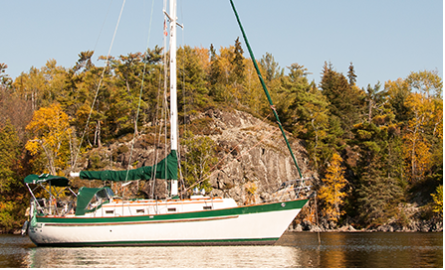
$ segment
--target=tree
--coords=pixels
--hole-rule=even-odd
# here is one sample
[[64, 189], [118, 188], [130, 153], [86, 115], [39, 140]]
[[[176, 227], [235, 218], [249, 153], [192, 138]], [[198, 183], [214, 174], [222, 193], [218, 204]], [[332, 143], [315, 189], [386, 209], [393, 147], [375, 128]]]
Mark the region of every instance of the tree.
[[379, 109], [386, 101], [387, 92], [385, 91], [380, 91], [381, 86], [379, 81], [373, 88], [368, 84], [368, 85], [365, 98], [368, 103], [368, 122], [372, 122], [371, 121], [373, 117], [373, 110]]
[[325, 63], [322, 79], [320, 85], [322, 92], [330, 103], [329, 109], [331, 114], [337, 117], [341, 120], [341, 125], [345, 132], [346, 138], [350, 138], [352, 135], [350, 131], [353, 125], [361, 122], [361, 116], [363, 92], [356, 87], [350, 85], [344, 75], [333, 70], [332, 65]]
[[41, 153], [46, 160], [46, 170], [51, 174], [56, 175], [62, 172], [67, 167], [69, 158], [71, 153], [70, 150], [71, 137], [73, 133], [71, 128], [69, 126], [69, 119], [58, 104], [54, 104], [49, 107], [40, 109], [35, 112], [32, 120], [26, 128], [29, 131], [33, 134], [34, 138], [26, 143], [25, 148], [35, 156]]
[[379, 225], [384, 223], [391, 217], [395, 216], [398, 204], [403, 196], [403, 192], [396, 178], [391, 176], [391, 174], [384, 174], [389, 171], [378, 155], [374, 155], [371, 159], [369, 165], [363, 168], [363, 172], [360, 177], [360, 183], [357, 189], [357, 193], [358, 197], [357, 202], [358, 215], [364, 224], [373, 225]]
[[77, 72], [82, 72], [82, 70], [83, 68], [83, 71], [87, 71], [91, 69], [94, 65], [91, 60], [92, 57], [94, 53], [94, 51], [83, 51], [85, 52], [81, 52], [78, 56], [79, 58], [75, 66], [74, 65], [74, 70]]
[[265, 74], [265, 79], [269, 82], [270, 82], [275, 79], [280, 77], [283, 76], [284, 70], [285, 69], [280, 69], [279, 65], [275, 60], [271, 53], [266, 52], [266, 55], [262, 55], [264, 56], [260, 59], [260, 66], [266, 71]]
[[200, 190], [204, 188], [207, 192], [210, 192], [212, 188], [209, 182], [209, 178], [206, 178], [212, 166], [217, 162], [216, 152], [216, 143], [208, 137], [204, 136], [194, 136], [192, 132], [186, 131], [184, 134], [184, 144], [186, 148], [185, 157], [184, 161], [182, 161], [182, 165], [185, 171], [186, 188], [196, 184]]
[[322, 210], [323, 215], [327, 217], [331, 221], [337, 222], [341, 215], [345, 213], [341, 208], [344, 203], [344, 199], [347, 194], [343, 191], [346, 186], [348, 182], [344, 177], [345, 168], [341, 166], [342, 158], [337, 153], [333, 153], [331, 160], [331, 163], [327, 169], [326, 175], [322, 180], [322, 185], [319, 190], [318, 197], [322, 202], [324, 206]]
[[297, 135], [305, 132], [308, 115], [304, 106], [308, 103], [309, 100], [314, 101], [309, 90], [310, 86], [307, 79], [307, 69], [303, 66], [295, 63], [288, 67], [289, 75], [281, 79], [281, 86], [278, 90], [278, 95], [276, 103], [277, 112], [280, 116], [283, 126], [289, 130], [293, 130]]
[[355, 73], [354, 67], [352, 62], [351, 61], [349, 68], [348, 74], [349, 84], [352, 85], [350, 86], [355, 85], [355, 84], [357, 80], [357, 75]]
[[406, 105], [406, 100], [411, 93], [408, 83], [400, 78], [395, 81], [390, 80], [386, 82], [384, 87], [386, 93], [387, 91], [389, 97], [388, 101], [391, 106], [391, 109], [395, 115], [395, 120], [403, 125], [410, 118], [411, 114], [411, 109]]
[[355, 166], [352, 168], [358, 179], [353, 184], [354, 191], [350, 199], [350, 203], [349, 207], [354, 210], [364, 224], [377, 225], [386, 222], [389, 217], [393, 216], [397, 211], [397, 205], [403, 198], [403, 190], [401, 185], [404, 177], [403, 166], [402, 141], [399, 135], [400, 133], [397, 123], [394, 123], [394, 115], [389, 104], [385, 104], [373, 117], [371, 122], [366, 121], [355, 125], [352, 130], [355, 138], [351, 141], [351, 145], [357, 148], [358, 159]]
[[409, 76], [407, 77], [406, 81], [410, 86], [412, 91], [423, 93], [427, 98], [431, 97], [442, 98], [442, 92], [443, 84], [442, 80], [438, 74], [437, 70], [435, 71], [429, 71], [425, 70], [423, 71], [415, 72], [411, 72]]
[[443, 215], [443, 185], [439, 185], [436, 189], [436, 193], [432, 194], [431, 195], [433, 199], [433, 211], [439, 215], [441, 218]]
[[11, 88], [12, 84], [12, 80], [8, 74], [7, 75], [6, 70], [8, 66], [4, 63], [0, 63], [0, 87], [3, 88]]
[[179, 69], [178, 72], [178, 97], [180, 98], [178, 104], [178, 115], [183, 116], [185, 112], [188, 114], [196, 113], [196, 109], [202, 108], [208, 105], [208, 90], [206, 86], [206, 74], [204, 68], [201, 63], [204, 61], [202, 56], [203, 52], [200, 48], [192, 48], [188, 46], [178, 49], [178, 65]]
[[408, 121], [405, 132], [403, 137], [405, 142], [405, 150], [410, 180], [413, 182], [418, 182], [431, 172], [431, 169], [433, 165], [433, 157], [434, 147], [442, 145], [443, 139], [443, 104], [442, 100], [435, 100], [428, 98], [423, 94], [413, 93], [407, 98], [407, 106], [409, 106], [413, 112], [413, 117]]
[[405, 129], [403, 134], [406, 165], [409, 178], [412, 183], [416, 183], [432, 176], [439, 179], [442, 179], [443, 163], [443, 110], [442, 89], [442, 79], [434, 72], [422, 71], [420, 72], [412, 72], [405, 81], [412, 93], [405, 99], [405, 105], [411, 112], [411, 113], [405, 124]]
[[0, 193], [4, 194], [5, 192], [9, 192], [15, 186], [19, 185], [20, 181], [18, 174], [18, 166], [20, 166], [20, 141], [13, 125], [7, 120], [3, 126], [0, 126]]
[[243, 50], [241, 46], [241, 44], [238, 37], [235, 42], [234, 51], [234, 57], [232, 61], [232, 65], [234, 66], [233, 74], [235, 83], [240, 84], [241, 84], [245, 77], [244, 72], [245, 67], [243, 54]]
[[4, 228], [7, 233], [22, 225], [25, 218], [24, 215], [24, 209], [26, 209], [27, 200], [25, 198], [27, 193], [23, 189], [23, 185], [22, 181], [23, 177], [23, 164], [26, 159], [21, 156], [22, 152], [23, 146], [13, 126], [8, 119], [4, 125], [0, 124], [0, 208], [0, 228]]

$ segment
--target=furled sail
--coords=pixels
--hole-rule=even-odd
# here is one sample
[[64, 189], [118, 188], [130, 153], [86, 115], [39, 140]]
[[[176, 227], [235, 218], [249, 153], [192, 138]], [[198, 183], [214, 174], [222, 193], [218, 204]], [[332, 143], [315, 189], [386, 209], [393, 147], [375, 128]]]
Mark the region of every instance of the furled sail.
[[153, 166], [146, 166], [136, 169], [130, 170], [114, 171], [110, 170], [100, 171], [80, 171], [79, 177], [82, 179], [98, 180], [119, 182], [123, 181], [142, 180], [149, 180], [153, 178], [161, 179], [176, 180], [178, 179], [178, 162], [176, 150], [172, 150], [168, 156]]
[[67, 178], [60, 176], [55, 176], [47, 174], [43, 174], [39, 175], [32, 174], [25, 177], [24, 182], [26, 184], [33, 184], [48, 183], [53, 186], [57, 186], [62, 187], [68, 186], [68, 184], [69, 180]]

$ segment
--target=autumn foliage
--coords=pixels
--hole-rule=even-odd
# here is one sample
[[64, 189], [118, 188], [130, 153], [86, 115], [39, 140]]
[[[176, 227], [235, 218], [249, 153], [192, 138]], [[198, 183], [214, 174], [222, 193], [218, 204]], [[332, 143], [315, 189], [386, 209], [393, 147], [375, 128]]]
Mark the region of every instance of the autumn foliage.
[[53, 104], [47, 108], [43, 107], [36, 111], [31, 121], [26, 128], [34, 136], [26, 143], [25, 148], [35, 156], [41, 153], [46, 160], [46, 172], [55, 175], [62, 172], [69, 164], [68, 160], [70, 153], [70, 147], [72, 131], [69, 124], [69, 119], [67, 114], [63, 112], [59, 104]]
[[334, 153], [331, 159], [330, 165], [328, 166], [325, 177], [322, 180], [322, 185], [318, 192], [318, 198], [321, 200], [324, 207], [322, 209], [322, 215], [326, 217], [328, 220], [336, 222], [338, 221], [341, 215], [345, 213], [342, 207], [344, 203], [344, 199], [347, 195], [344, 189], [348, 183], [344, 176], [345, 168], [341, 165], [342, 159], [337, 153]]
[[[338, 72], [330, 62], [321, 67], [321, 79], [318, 84], [308, 80], [309, 71], [302, 65], [297, 63], [282, 69], [269, 52], [258, 63], [284, 128], [303, 143], [308, 153], [307, 161], [320, 177], [313, 183], [319, 197], [319, 217], [338, 223], [349, 221], [366, 226], [383, 223], [402, 215], [404, 205], [415, 202], [426, 209], [433, 209], [436, 216], [442, 212], [443, 147], [443, 113], [442, 80], [435, 71], [412, 72], [405, 77], [360, 88], [356, 83], [357, 74], [351, 62], [347, 75]], [[93, 51], [80, 52], [78, 61], [70, 68], [58, 66], [56, 60], [51, 59], [41, 68], [33, 67], [13, 80], [6, 73], [6, 64], [0, 64], [0, 145], [0, 191], [9, 193], [0, 200], [0, 226], [11, 226], [12, 212], [24, 206], [10, 204], [11, 198], [22, 198], [26, 196], [21, 181], [28, 173], [40, 174], [44, 172], [65, 175], [74, 164], [78, 152], [86, 151], [113, 143], [130, 134], [147, 133], [164, 126], [169, 96], [162, 91], [167, 82], [162, 77], [169, 72], [161, 61], [168, 56], [163, 49], [157, 46], [146, 51], [117, 56], [95, 56]], [[250, 60], [244, 57], [240, 40], [236, 39], [233, 46], [214, 48], [212, 44], [209, 49], [184, 46], [178, 49], [178, 113], [181, 124], [188, 125], [195, 116], [211, 108], [244, 110], [264, 119], [271, 111]], [[187, 158], [195, 163], [187, 167], [186, 185], [194, 185], [196, 179], [204, 179], [216, 162], [213, 153], [218, 149], [201, 130], [198, 136], [184, 137]], [[110, 61], [107, 67], [97, 66], [92, 62], [93, 57]], [[212, 189], [210, 182], [202, 181], [199, 188]], [[259, 194], [257, 189], [250, 192], [253, 197]]]

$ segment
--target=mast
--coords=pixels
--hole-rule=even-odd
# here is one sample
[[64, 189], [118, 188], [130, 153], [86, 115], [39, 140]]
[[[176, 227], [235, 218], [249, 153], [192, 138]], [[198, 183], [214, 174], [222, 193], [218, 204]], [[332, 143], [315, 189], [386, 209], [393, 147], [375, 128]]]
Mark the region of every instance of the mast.
[[[177, 79], [176, 56], [176, 45], [177, 47], [176, 38], [176, 26], [177, 22], [176, 9], [176, 0], [170, 0], [169, 8], [170, 8], [169, 15], [164, 11], [165, 15], [169, 18], [170, 28], [170, 37], [169, 41], [170, 51], [170, 121], [171, 133], [170, 137], [171, 143], [171, 152], [177, 152], [178, 146], [177, 123], [178, 123], [177, 104]], [[178, 180], [171, 180], [171, 196], [178, 196]]]

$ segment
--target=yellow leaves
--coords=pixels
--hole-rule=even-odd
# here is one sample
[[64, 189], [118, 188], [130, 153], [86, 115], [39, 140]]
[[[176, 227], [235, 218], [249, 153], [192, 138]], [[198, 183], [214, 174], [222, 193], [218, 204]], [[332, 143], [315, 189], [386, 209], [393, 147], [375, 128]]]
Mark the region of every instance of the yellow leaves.
[[331, 159], [331, 163], [327, 170], [326, 176], [322, 181], [323, 184], [319, 190], [318, 196], [321, 201], [323, 201], [325, 207], [322, 210], [325, 216], [327, 216], [329, 220], [338, 221], [340, 215], [344, 214], [344, 211], [340, 210], [341, 205], [344, 203], [343, 198], [346, 197], [346, 193], [342, 191], [348, 182], [344, 177], [344, 172], [345, 168], [341, 166], [342, 158], [336, 153], [334, 153]]
[[34, 136], [34, 138], [26, 143], [25, 147], [33, 156], [40, 152], [42, 152], [47, 159], [49, 172], [56, 175], [56, 171], [64, 169], [66, 165], [65, 162], [67, 156], [70, 134], [73, 132], [69, 126], [69, 120], [68, 115], [64, 113], [59, 104], [54, 104], [49, 107], [40, 109], [34, 112], [33, 118], [26, 128], [26, 130], [31, 132]]
[[385, 83], [385, 91], [386, 89], [391, 97], [395, 97], [398, 93], [408, 93], [410, 92], [409, 88], [409, 84], [404, 80], [400, 78], [395, 81], [392, 81], [390, 80]]
[[[424, 94], [417, 93], [413, 93], [406, 99], [406, 105], [412, 109], [413, 116], [407, 123], [406, 131], [403, 137], [405, 142], [404, 147], [404, 151], [408, 166], [407, 168], [409, 177], [412, 182], [415, 182], [423, 178], [423, 177], [433, 165], [432, 154], [434, 143], [434, 136], [442, 143], [443, 137], [443, 101], [429, 97]], [[432, 134], [433, 138], [430, 137]]]
[[407, 77], [406, 81], [411, 87], [414, 91], [419, 91], [427, 97], [430, 97], [430, 93], [437, 97], [441, 97], [443, 84], [441, 79], [437, 71], [428, 71], [424, 70], [426, 71], [413, 72]]
[[443, 185], [439, 185], [436, 189], [436, 193], [432, 194], [431, 195], [433, 199], [434, 204], [433, 205], [433, 212], [438, 213], [441, 215], [443, 215]]
[[210, 67], [209, 54], [209, 49], [208, 49], [201, 47], [196, 47], [193, 49], [199, 60], [199, 64], [206, 72], [208, 71]]

